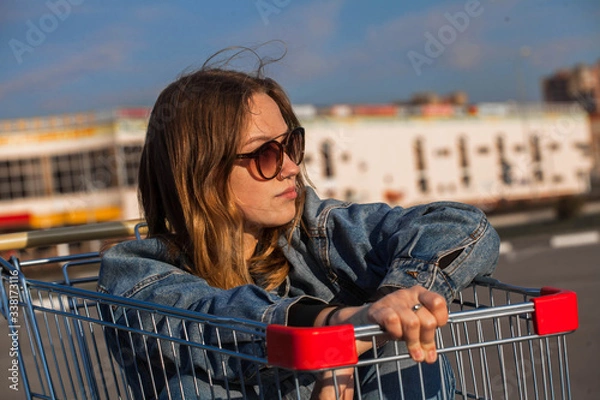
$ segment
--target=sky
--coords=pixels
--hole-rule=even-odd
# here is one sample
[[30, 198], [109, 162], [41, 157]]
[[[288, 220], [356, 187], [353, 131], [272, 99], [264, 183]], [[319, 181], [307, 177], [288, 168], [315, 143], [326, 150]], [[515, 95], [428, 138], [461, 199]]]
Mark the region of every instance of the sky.
[[267, 73], [282, 84], [295, 104], [384, 103], [409, 99], [415, 92], [432, 91], [444, 95], [460, 89], [468, 94], [470, 102], [541, 101], [541, 79], [563, 68], [571, 68], [579, 63], [592, 64], [600, 60], [600, 2], [596, 0], [479, 0], [440, 1], [288, 0], [199, 0], [165, 1], [141, 0], [2, 0], [0, 4], [0, 118], [4, 119], [139, 106], [150, 107], [161, 90], [181, 74], [199, 67], [211, 54], [230, 46], [259, 46], [262, 57], [276, 57], [287, 51], [282, 60], [268, 67]]

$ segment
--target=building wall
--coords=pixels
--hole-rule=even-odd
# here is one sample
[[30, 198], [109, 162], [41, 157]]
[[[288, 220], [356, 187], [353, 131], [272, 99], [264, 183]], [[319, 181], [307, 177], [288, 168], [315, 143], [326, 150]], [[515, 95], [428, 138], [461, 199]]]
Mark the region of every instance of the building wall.
[[[306, 129], [307, 141], [305, 164], [309, 177], [321, 195], [359, 202], [383, 201], [392, 204], [408, 205], [439, 200], [456, 200], [480, 205], [511, 201], [539, 199], [585, 193], [589, 190], [589, 177], [593, 162], [589, 118], [577, 105], [566, 106], [487, 104], [466, 109], [419, 107], [407, 110], [395, 106], [360, 108], [365, 115], [357, 115], [356, 107], [346, 107], [347, 112], [323, 114], [310, 107], [304, 107], [301, 119]], [[147, 112], [135, 109], [97, 115], [51, 117], [12, 121], [0, 121], [0, 229], [31, 229], [121, 219], [141, 218], [136, 195], [138, 165], [147, 125]]]
[[591, 138], [591, 142], [593, 158], [592, 182], [596, 191], [600, 191], [600, 113], [590, 115]]
[[359, 201], [380, 201], [408, 205], [426, 201], [453, 200], [482, 204], [529, 199], [540, 199], [571, 194], [583, 193], [589, 190], [589, 175], [592, 165], [589, 118], [578, 108], [565, 107], [560, 111], [530, 110], [525, 116], [490, 116], [428, 120], [420, 119], [344, 118], [314, 118], [303, 122], [307, 130], [307, 170], [311, 180], [323, 195]]

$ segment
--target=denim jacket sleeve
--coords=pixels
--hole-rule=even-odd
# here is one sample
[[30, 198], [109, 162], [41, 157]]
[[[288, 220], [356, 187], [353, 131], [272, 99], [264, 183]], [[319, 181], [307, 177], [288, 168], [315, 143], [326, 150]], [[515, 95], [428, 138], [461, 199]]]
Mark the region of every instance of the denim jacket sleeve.
[[[482, 211], [470, 205], [450, 202], [439, 202], [407, 208], [393, 207], [381, 203], [369, 204], [346, 203], [334, 200], [320, 200], [312, 190], [308, 188], [304, 218], [305, 228], [313, 250], [326, 274], [332, 277], [341, 292], [350, 291], [358, 293], [357, 302], [369, 300], [377, 290], [412, 287], [419, 284], [442, 295], [449, 302], [477, 276], [491, 274], [496, 266], [499, 250], [499, 238], [495, 230], [491, 227]], [[439, 266], [440, 259], [455, 252], [460, 254], [442, 270]]]
[[[155, 239], [148, 239], [126, 242], [113, 247], [103, 255], [97, 290], [105, 293], [192, 311], [214, 315], [262, 322], [268, 324], [286, 324], [288, 308], [302, 299], [317, 300], [308, 296], [288, 298], [281, 297], [274, 293], [268, 292], [255, 285], [246, 285], [227, 290], [212, 287], [203, 279], [186, 272], [171, 263], [166, 256], [166, 250], [161, 242]], [[217, 346], [219, 340], [219, 345], [225, 347], [235, 342], [239, 352], [265, 358], [266, 352], [265, 343], [258, 343], [255, 339], [244, 342], [243, 334], [236, 337], [224, 330], [218, 338], [208, 329], [202, 331], [198, 324], [192, 324], [184, 330], [179, 321], [163, 323], [161, 315], [155, 315], [152, 324], [141, 321], [139, 325], [155, 326], [164, 334], [171, 336], [180, 335], [188, 340]], [[213, 368], [212, 374], [217, 380], [226, 373], [228, 379], [234, 380], [240, 377], [240, 372], [234, 368], [223, 369], [221, 359], [205, 360], [204, 352], [198, 351], [194, 363], [197, 367], [205, 368], [207, 360]], [[176, 349], [166, 346], [162, 351], [162, 358], [176, 357]], [[143, 354], [144, 342], [140, 336], [139, 343], [132, 343]], [[116, 324], [123, 323], [126, 316], [115, 314]], [[135, 317], [128, 320], [138, 323]]]

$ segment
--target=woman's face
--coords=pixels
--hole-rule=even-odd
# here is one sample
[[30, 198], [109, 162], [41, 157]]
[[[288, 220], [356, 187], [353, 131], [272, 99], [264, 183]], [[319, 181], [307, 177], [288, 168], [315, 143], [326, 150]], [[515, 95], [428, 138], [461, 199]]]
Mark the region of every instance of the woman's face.
[[[301, 170], [285, 153], [281, 173], [271, 180], [265, 180], [257, 172], [254, 159], [239, 159], [234, 166], [230, 178], [230, 184], [237, 205], [242, 212], [245, 220], [246, 231], [257, 232], [263, 228], [281, 226], [291, 221], [295, 217], [296, 181], [296, 177]], [[249, 122], [245, 130], [242, 134], [242, 147], [238, 150], [238, 154], [252, 152], [264, 143], [274, 139], [281, 140], [281, 135], [287, 132], [288, 128], [275, 101], [266, 94], [261, 93], [251, 96]]]

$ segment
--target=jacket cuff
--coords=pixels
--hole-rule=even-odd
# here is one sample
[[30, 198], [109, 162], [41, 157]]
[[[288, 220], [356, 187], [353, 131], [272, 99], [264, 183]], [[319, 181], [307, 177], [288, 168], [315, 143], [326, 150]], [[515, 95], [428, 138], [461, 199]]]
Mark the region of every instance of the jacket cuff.
[[329, 306], [325, 301], [311, 296], [301, 296], [299, 297], [283, 299], [267, 307], [262, 316], [261, 322], [268, 324], [293, 325], [290, 321], [290, 309], [296, 305], [301, 307], [304, 305], [322, 305], [325, 307]]

